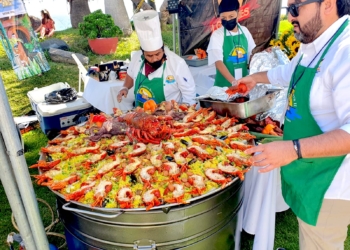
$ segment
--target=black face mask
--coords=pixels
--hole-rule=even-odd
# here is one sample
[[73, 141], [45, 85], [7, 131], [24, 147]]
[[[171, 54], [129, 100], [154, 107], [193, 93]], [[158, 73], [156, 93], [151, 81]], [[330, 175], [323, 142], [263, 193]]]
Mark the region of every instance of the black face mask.
[[231, 19], [227, 21], [228, 20], [222, 20], [221, 22], [224, 27], [228, 30], [230, 31], [234, 29], [237, 25], [237, 19], [235, 18], [233, 19]]
[[161, 67], [163, 63], [163, 59], [167, 58], [166, 57], [165, 53], [164, 53], [162, 58], [159, 60], [152, 63], [150, 62], [146, 59], [145, 59], [148, 64], [155, 70], [156, 70], [160, 67]]

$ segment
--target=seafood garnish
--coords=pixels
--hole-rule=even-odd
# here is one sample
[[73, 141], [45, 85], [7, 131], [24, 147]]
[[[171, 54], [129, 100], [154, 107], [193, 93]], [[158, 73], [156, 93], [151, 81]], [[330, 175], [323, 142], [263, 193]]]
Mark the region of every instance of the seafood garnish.
[[222, 170], [209, 168], [205, 171], [205, 175], [211, 180], [222, 185], [221, 188], [224, 188], [228, 182], [232, 181], [231, 180], [230, 178], [226, 178], [223, 174], [222, 176]]
[[206, 188], [205, 181], [204, 182], [204, 177], [199, 175], [191, 175], [188, 180], [188, 181], [193, 187], [191, 194], [197, 195], [201, 195]]
[[251, 148], [253, 146], [242, 142], [243, 141], [230, 141], [230, 146], [232, 149], [236, 149], [244, 151], [247, 149]]
[[119, 205], [119, 207], [123, 209], [132, 208], [132, 204], [133, 194], [131, 189], [127, 187], [123, 187], [125, 188], [122, 188], [118, 191], [116, 199], [118, 201]]
[[37, 180], [37, 184], [40, 185], [45, 186], [49, 185], [49, 183], [48, 181], [52, 180], [54, 176], [61, 174], [62, 174], [62, 170], [61, 169], [55, 170], [57, 169], [52, 169], [47, 171], [42, 174], [38, 175], [33, 175], [33, 177]]
[[66, 178], [60, 181], [50, 181], [48, 184], [49, 187], [53, 190], [60, 190], [64, 188], [68, 185], [78, 181], [80, 179], [78, 175], [74, 174], [73, 175]]
[[131, 158], [130, 162], [132, 162], [125, 166], [127, 167], [121, 169], [117, 169], [114, 174], [116, 176], [120, 176], [121, 174], [124, 181], [126, 179], [126, 175], [128, 175], [132, 173], [138, 168], [141, 163], [139, 159], [135, 158]]
[[97, 186], [94, 190], [94, 201], [91, 205], [91, 207], [97, 207], [95, 206], [102, 207], [102, 205], [103, 201], [112, 188], [112, 183], [109, 181], [102, 180]]
[[95, 177], [96, 179], [100, 179], [101, 177], [109, 172], [115, 168], [120, 165], [120, 160], [118, 156], [113, 160], [113, 161], [106, 164], [98, 169], [97, 174]]
[[188, 152], [189, 151], [194, 154], [198, 157], [203, 160], [206, 160], [212, 158], [208, 153], [208, 152], [201, 148], [202, 147], [196, 146], [192, 146], [188, 148]]
[[242, 151], [237, 151], [243, 153], [237, 153], [237, 152], [226, 155], [227, 159], [230, 161], [235, 163], [236, 165], [241, 166], [251, 167], [253, 163], [251, 157], [249, 155], [245, 155]]
[[32, 165], [28, 168], [39, 168], [44, 171], [50, 170], [51, 169], [57, 166], [61, 161], [60, 159], [50, 162], [47, 162], [43, 160], [39, 160], [37, 164]]
[[180, 169], [177, 163], [173, 162], [167, 162], [163, 164], [163, 168], [168, 171], [169, 174], [171, 178], [172, 179], [178, 182], [180, 182], [180, 180], [178, 178], [180, 174]]
[[184, 193], [185, 195], [184, 186], [181, 184], [172, 184], [174, 188], [172, 192], [169, 188], [169, 186], [164, 193], [164, 195], [167, 195], [170, 190], [172, 194], [172, 198], [165, 199], [166, 202], [169, 203], [186, 203], [186, 201], [184, 201]]
[[130, 154], [129, 156], [132, 157], [139, 156], [146, 152], [146, 145], [143, 143], [136, 143], [138, 144], [134, 145], [134, 149]]
[[232, 127], [225, 127], [227, 128], [227, 132], [229, 133], [233, 133], [238, 132], [245, 130], [249, 130], [249, 128], [244, 124], [239, 124], [237, 125], [236, 125]]
[[79, 189], [71, 193], [65, 195], [65, 200], [68, 201], [73, 200], [77, 201], [81, 198], [89, 191], [95, 186], [96, 182], [94, 181], [90, 181], [82, 183]]
[[147, 211], [151, 209], [152, 207], [157, 206], [161, 204], [160, 197], [161, 199], [160, 191], [157, 189], [152, 189], [147, 191], [142, 195], [142, 199], [145, 205], [146, 205], [146, 209]]
[[155, 167], [151, 166], [147, 166], [147, 167], [142, 168], [140, 172], [140, 176], [141, 178], [144, 183], [144, 188], [147, 188], [151, 186], [151, 184], [150, 182], [152, 178], [151, 174], [152, 176], [155, 172]]
[[227, 174], [233, 175], [234, 176], [238, 176], [243, 182], [244, 178], [244, 171], [243, 171], [239, 168], [235, 166], [231, 165], [228, 163], [219, 163], [218, 165], [218, 169], [219, 169], [223, 172]]
[[161, 155], [153, 155], [150, 159], [151, 163], [156, 167], [160, 167], [162, 164], [162, 160], [160, 159], [162, 159]]

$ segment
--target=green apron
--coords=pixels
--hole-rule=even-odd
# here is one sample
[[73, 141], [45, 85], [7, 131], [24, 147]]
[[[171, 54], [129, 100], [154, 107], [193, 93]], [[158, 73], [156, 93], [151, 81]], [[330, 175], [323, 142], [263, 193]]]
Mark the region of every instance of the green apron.
[[[318, 216], [322, 205], [325, 194], [331, 184], [346, 155], [342, 156], [317, 158], [304, 158], [296, 160], [281, 168], [282, 190], [283, 197], [292, 210], [300, 219], [309, 224], [315, 226], [317, 223]], [[284, 123], [284, 133], [283, 140], [291, 140], [311, 137], [319, 135], [323, 133], [311, 113], [310, 108], [310, 93], [313, 80], [320, 67], [321, 62], [331, 46], [348, 24], [347, 20], [335, 34], [323, 53], [315, 67], [311, 68], [305, 67], [300, 65], [301, 57], [297, 66], [293, 74], [289, 89], [289, 103]], [[292, 84], [296, 87], [292, 90]]]
[[[231, 74], [235, 77], [235, 69], [242, 69], [242, 77], [248, 75], [248, 60], [249, 60], [247, 52], [248, 52], [248, 41], [239, 25], [238, 27], [241, 32], [242, 33], [235, 36], [226, 36], [226, 28], [224, 28], [224, 32], [223, 55], [223, 62], [226, 67]], [[226, 78], [216, 69], [216, 74], [214, 86], [225, 87], [229, 87], [233, 85], [225, 79]]]
[[146, 101], [151, 99], [153, 100], [158, 104], [164, 101], [165, 101], [165, 96], [164, 92], [163, 81], [164, 71], [166, 66], [166, 62], [163, 63], [163, 68], [162, 77], [158, 78], [154, 78], [150, 81], [142, 72], [143, 66], [144, 68], [145, 61], [142, 62], [138, 75], [136, 79], [134, 91], [135, 97], [135, 104], [136, 108], [138, 106], [143, 107], [143, 105]]

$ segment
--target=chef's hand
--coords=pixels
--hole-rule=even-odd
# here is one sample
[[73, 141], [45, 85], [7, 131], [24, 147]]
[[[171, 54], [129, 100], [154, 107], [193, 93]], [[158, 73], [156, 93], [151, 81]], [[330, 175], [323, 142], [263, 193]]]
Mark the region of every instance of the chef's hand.
[[247, 89], [247, 91], [243, 94], [245, 95], [249, 93], [256, 85], [257, 83], [253, 76], [247, 76], [242, 78], [237, 81], [237, 84], [241, 84], [241, 83], [246, 85]]
[[128, 89], [125, 87], [123, 88], [119, 91], [119, 92], [117, 96], [117, 101], [120, 103], [122, 100], [123, 95], [125, 99], [126, 98], [128, 93]]
[[253, 162], [253, 166], [260, 167], [262, 168], [258, 171], [261, 173], [265, 173], [277, 168], [284, 166], [290, 163], [298, 158], [297, 154], [294, 148], [292, 141], [277, 141], [265, 144], [261, 144], [255, 147], [246, 150], [245, 153], [250, 154], [260, 152], [260, 154], [255, 154], [252, 158]]

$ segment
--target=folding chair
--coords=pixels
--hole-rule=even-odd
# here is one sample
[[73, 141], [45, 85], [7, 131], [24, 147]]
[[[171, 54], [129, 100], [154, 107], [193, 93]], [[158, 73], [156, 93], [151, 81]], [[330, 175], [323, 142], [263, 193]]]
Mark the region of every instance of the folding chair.
[[86, 80], [87, 70], [83, 65], [76, 55], [74, 54], [72, 54], [72, 56], [76, 63], [78, 67], [79, 71], [79, 81], [78, 94], [82, 96], [81, 87], [81, 81], [85, 82], [84, 83], [84, 90], [86, 86]]

